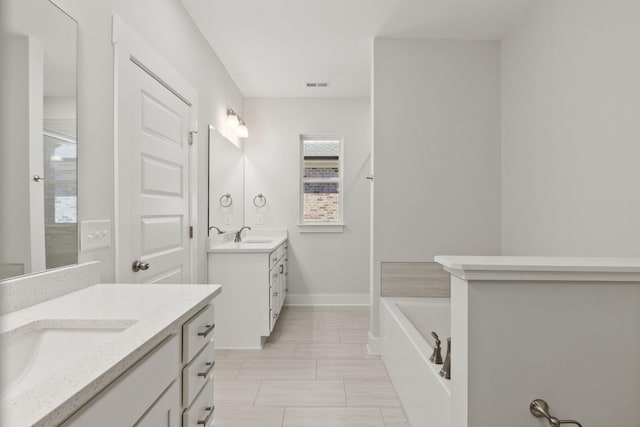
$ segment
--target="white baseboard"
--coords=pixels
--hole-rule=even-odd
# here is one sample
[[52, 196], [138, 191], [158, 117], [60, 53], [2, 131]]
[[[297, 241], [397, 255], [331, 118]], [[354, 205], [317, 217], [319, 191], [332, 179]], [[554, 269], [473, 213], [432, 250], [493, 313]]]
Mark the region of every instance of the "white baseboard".
[[293, 294], [289, 293], [286, 298], [285, 305], [290, 306], [369, 306], [370, 301], [369, 294]]
[[373, 355], [380, 355], [381, 353], [381, 338], [379, 337], [375, 337], [371, 335], [371, 331], [368, 332], [368, 337], [367, 348], [368, 352]]

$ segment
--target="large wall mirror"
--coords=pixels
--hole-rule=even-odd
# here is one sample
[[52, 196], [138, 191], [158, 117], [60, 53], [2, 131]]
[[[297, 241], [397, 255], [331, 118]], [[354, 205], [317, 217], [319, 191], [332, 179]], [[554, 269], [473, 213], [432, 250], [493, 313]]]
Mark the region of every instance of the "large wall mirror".
[[76, 81], [76, 22], [49, 0], [0, 0], [1, 29], [0, 64], [0, 280], [15, 276], [77, 263], [78, 253], [77, 186]]
[[[212, 126], [209, 126], [209, 226], [215, 226], [224, 231], [237, 230], [243, 226], [244, 218], [244, 157], [242, 148], [233, 143]], [[212, 235], [217, 232], [213, 229], [208, 235]]]

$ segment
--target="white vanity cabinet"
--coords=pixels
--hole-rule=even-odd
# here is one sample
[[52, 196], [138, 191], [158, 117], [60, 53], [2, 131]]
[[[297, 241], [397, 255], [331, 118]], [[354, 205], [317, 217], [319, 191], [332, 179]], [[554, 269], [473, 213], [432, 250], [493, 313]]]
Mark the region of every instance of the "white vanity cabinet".
[[115, 426], [158, 427], [205, 427], [213, 425], [213, 378], [211, 374], [215, 362], [213, 354], [214, 305], [208, 305], [188, 320], [172, 334], [152, 350], [105, 389], [100, 392], [65, 422], [62, 427], [111, 427]]
[[261, 348], [265, 340], [271, 333], [276, 323], [287, 294], [287, 240], [282, 240], [277, 246], [258, 250], [254, 248], [211, 252], [208, 259], [209, 283], [221, 284], [225, 291], [217, 297], [216, 314], [219, 330], [216, 335], [217, 348], [224, 349]]

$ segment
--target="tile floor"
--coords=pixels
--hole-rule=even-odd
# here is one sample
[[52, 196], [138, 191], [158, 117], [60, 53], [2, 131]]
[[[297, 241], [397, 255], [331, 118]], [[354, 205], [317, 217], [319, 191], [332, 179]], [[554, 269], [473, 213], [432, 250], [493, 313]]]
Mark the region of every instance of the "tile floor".
[[285, 307], [282, 312], [276, 327], [263, 350], [217, 350], [214, 374], [215, 427], [410, 427], [380, 357], [368, 355], [366, 348], [368, 325], [368, 307]]

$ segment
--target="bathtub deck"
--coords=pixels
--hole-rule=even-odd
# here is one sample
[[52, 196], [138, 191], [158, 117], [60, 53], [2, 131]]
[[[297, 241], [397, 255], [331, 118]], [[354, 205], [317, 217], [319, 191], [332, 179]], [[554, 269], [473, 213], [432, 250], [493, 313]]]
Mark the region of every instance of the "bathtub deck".
[[381, 359], [368, 354], [366, 346], [369, 322], [367, 307], [287, 307], [282, 311], [275, 330], [263, 350], [223, 350], [217, 352], [215, 371], [215, 427], [310, 427], [314, 426], [351, 427], [410, 427]]

